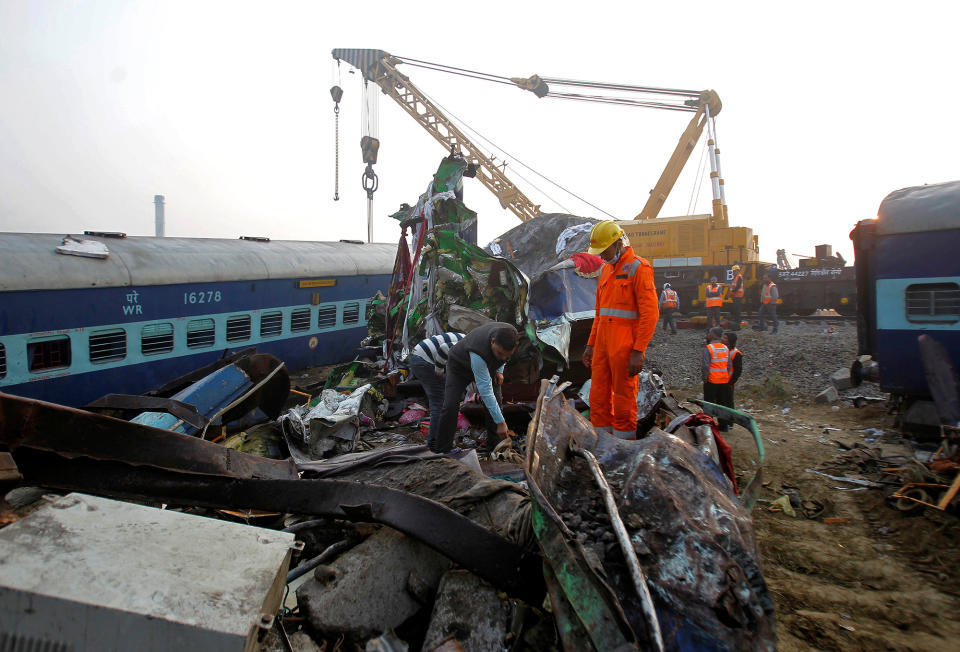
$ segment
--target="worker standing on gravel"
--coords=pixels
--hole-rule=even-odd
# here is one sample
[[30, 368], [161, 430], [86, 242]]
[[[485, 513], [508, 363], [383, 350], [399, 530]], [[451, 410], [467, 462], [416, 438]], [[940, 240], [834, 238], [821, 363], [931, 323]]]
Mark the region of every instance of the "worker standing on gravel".
[[759, 323], [755, 330], [762, 331], [766, 331], [765, 316], [771, 319], [772, 323], [772, 334], [777, 334], [779, 323], [776, 312], [776, 305], [779, 299], [778, 289], [773, 280], [770, 272], [764, 273], [764, 281], [761, 291], [761, 297], [759, 313]]
[[412, 374], [421, 384], [427, 396], [430, 415], [430, 425], [427, 443], [430, 448], [436, 448], [436, 435], [439, 425], [444, 399], [445, 373], [450, 349], [464, 337], [462, 333], [449, 332], [424, 339], [415, 346], [409, 358], [409, 366]]
[[744, 284], [740, 266], [735, 264], [731, 269], [734, 275], [732, 281], [729, 292], [729, 296], [732, 301], [732, 320], [731, 329], [734, 331], [740, 331], [742, 305], [744, 296]]
[[678, 293], [672, 289], [671, 284], [668, 282], [663, 284], [663, 290], [660, 296], [659, 306], [660, 313], [663, 318], [663, 329], [665, 333], [669, 325], [669, 327], [672, 335], [676, 335], [676, 327], [674, 319], [674, 313], [678, 307]]
[[[735, 404], [735, 385], [742, 373], [743, 357], [741, 351], [736, 347], [738, 338], [737, 333], [728, 331], [723, 335], [721, 342], [729, 349], [730, 367], [730, 376], [727, 383], [726, 406], [732, 409], [736, 409]], [[730, 423], [721, 421], [721, 430], [725, 431], [729, 429]]]
[[502, 400], [501, 388], [505, 363], [517, 349], [519, 336], [513, 325], [497, 322], [490, 322], [473, 330], [449, 350], [445, 379], [443, 405], [435, 440], [430, 449], [434, 452], [446, 453], [452, 451], [460, 405], [467, 386], [474, 381], [486, 409], [487, 441], [487, 451], [492, 450], [496, 443], [508, 435], [508, 429], [500, 407]]
[[595, 319], [583, 357], [583, 364], [591, 369], [590, 410], [591, 422], [595, 428], [624, 439], [636, 438], [638, 375], [644, 365], [646, 349], [655, 331], [659, 316], [653, 268], [648, 261], [635, 255], [633, 249], [624, 242], [624, 232], [613, 220], [597, 223], [591, 231], [589, 253], [600, 256], [604, 260], [597, 290]]
[[730, 355], [728, 347], [722, 343], [723, 329], [718, 327], [713, 327], [708, 332], [707, 342], [702, 353], [702, 366], [703, 392], [705, 401], [721, 405], [727, 405], [728, 384], [730, 377]]
[[723, 301], [722, 292], [722, 287], [718, 284], [716, 276], [710, 278], [710, 284], [707, 286], [705, 294], [705, 303], [707, 310], [707, 328], [720, 327], [720, 313]]

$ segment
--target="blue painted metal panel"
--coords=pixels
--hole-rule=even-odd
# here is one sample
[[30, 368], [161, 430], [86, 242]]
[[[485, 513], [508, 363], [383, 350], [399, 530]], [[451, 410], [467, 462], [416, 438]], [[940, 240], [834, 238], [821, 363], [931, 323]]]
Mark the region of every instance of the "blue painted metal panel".
[[338, 277], [333, 287], [298, 288], [296, 279], [232, 282], [140, 287], [21, 291], [4, 293], [0, 313], [0, 335], [19, 333], [33, 333], [180, 317], [202, 316], [229, 311], [243, 312], [281, 306], [310, 305], [313, 294], [318, 294], [321, 303], [371, 297], [389, 286], [389, 274], [355, 277]]
[[[236, 365], [231, 364], [216, 371], [187, 387], [173, 396], [175, 400], [194, 406], [201, 415], [211, 418], [252, 387], [253, 381]], [[167, 412], [142, 412], [131, 420], [132, 422], [188, 434], [195, 433], [198, 429]]]
[[876, 327], [878, 331], [893, 330], [911, 330], [920, 333], [928, 331], [960, 331], [960, 318], [940, 317], [933, 323], [934, 318], [923, 322], [908, 319], [906, 304], [906, 291], [909, 286], [919, 284], [954, 283], [960, 285], [960, 276], [932, 276], [930, 277], [914, 278], [878, 279], [875, 286], [876, 298]]
[[874, 279], [937, 276], [952, 276], [960, 273], [960, 228], [938, 232], [910, 233], [876, 236], [873, 255]]

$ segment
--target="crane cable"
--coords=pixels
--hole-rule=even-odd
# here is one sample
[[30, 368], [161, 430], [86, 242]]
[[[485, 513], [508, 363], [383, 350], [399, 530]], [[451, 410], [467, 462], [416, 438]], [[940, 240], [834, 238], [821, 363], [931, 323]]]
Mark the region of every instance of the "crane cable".
[[[429, 96], [421, 90], [425, 97], [439, 108], [458, 122], [467, 130], [486, 143], [492, 148], [501, 152], [549, 183], [566, 193], [613, 219], [618, 219], [617, 217], [564, 187], [536, 170], [508, 152], [470, 126], [443, 106], [433, 98]], [[546, 197], [569, 213], [571, 212], [557, 200], [520, 175], [516, 174]]]
[[[541, 77], [541, 81], [554, 85], [660, 95], [665, 95], [688, 99], [699, 99], [701, 91], [690, 90], [575, 80], [549, 77]], [[615, 104], [687, 112], [695, 112], [698, 107], [685, 104], [672, 104], [650, 100], [623, 98], [599, 95], [589, 95], [567, 92], [560, 92], [549, 90], [544, 97], [590, 102]], [[519, 86], [512, 78], [405, 57], [396, 57], [401, 63], [416, 67], [513, 86]]]
[[701, 149], [701, 156], [697, 168], [697, 173], [691, 191], [691, 198], [688, 204], [687, 215], [691, 215], [696, 206], [696, 204], [699, 200], [699, 196], [702, 185], [702, 179], [705, 169], [705, 158], [707, 150], [706, 144]]

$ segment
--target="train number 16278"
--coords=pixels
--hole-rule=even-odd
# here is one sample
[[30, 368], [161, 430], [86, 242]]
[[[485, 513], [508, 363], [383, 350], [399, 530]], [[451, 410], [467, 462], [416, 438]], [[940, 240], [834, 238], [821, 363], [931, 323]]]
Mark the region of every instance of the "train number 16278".
[[184, 304], [199, 304], [221, 302], [221, 291], [217, 290], [218, 291], [204, 291], [184, 293]]

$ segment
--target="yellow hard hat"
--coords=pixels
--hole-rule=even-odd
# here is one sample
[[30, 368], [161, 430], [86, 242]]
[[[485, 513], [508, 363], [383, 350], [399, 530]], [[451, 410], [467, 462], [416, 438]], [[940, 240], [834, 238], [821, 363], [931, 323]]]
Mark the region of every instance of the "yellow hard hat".
[[733, 265], [731, 269], [734, 271], [740, 271], [740, 266], [735, 264], [736, 265]]
[[590, 246], [587, 253], [594, 255], [598, 255], [608, 248], [624, 235], [623, 230], [613, 220], [607, 220], [597, 223], [592, 229], [590, 235]]

